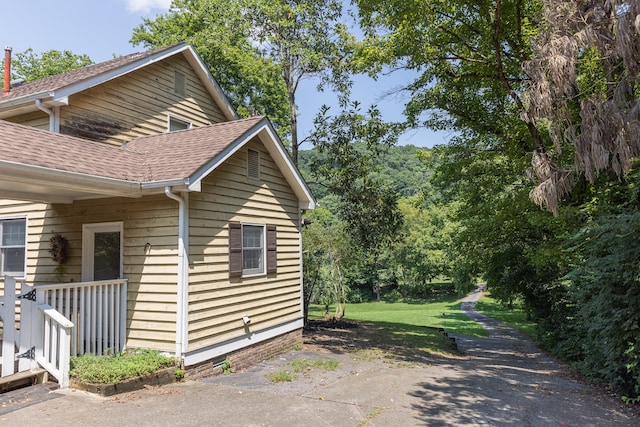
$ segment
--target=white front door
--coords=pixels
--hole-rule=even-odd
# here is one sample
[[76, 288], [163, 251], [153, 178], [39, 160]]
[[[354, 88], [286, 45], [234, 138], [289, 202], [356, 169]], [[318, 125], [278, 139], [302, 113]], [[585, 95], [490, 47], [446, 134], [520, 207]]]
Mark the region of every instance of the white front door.
[[82, 281], [97, 281], [123, 278], [123, 222], [112, 222], [108, 223], [87, 224], [83, 225], [83, 246], [82, 269]]

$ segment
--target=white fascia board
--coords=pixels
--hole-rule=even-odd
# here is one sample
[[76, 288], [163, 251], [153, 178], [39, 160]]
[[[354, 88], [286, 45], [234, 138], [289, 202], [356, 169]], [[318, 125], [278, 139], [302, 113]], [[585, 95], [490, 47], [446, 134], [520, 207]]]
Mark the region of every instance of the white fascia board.
[[37, 101], [41, 101], [43, 106], [50, 107], [68, 106], [68, 97], [61, 97], [54, 99], [52, 93], [48, 92], [41, 92], [43, 93], [34, 94], [24, 97], [8, 101], [0, 105], [0, 119], [16, 116], [18, 114], [22, 114], [38, 110], [36, 103]]
[[234, 154], [261, 131], [267, 120], [264, 119], [260, 121], [246, 132], [232, 144], [231, 144], [215, 157], [189, 177], [189, 182], [193, 185], [200, 182]]
[[192, 46], [188, 45], [185, 54], [188, 61], [194, 69], [196, 73], [201, 79], [208, 91], [212, 96], [220, 105], [222, 111], [226, 119], [230, 121], [239, 119], [239, 117], [222, 89], [212, 75], [202, 59]]
[[269, 136], [262, 140], [274, 160], [298, 197], [299, 203], [299, 208], [303, 210], [310, 210], [316, 208], [316, 200], [303, 178], [298, 169], [294, 164], [271, 124], [267, 120], [267, 123], [263, 130]]
[[77, 189], [87, 192], [88, 189], [96, 194], [127, 197], [140, 197], [142, 196], [140, 183], [72, 172], [62, 171], [54, 169], [37, 166], [14, 163], [0, 160], [0, 178], [3, 176], [15, 181], [21, 181], [49, 183], [54, 188], [70, 190]]
[[21, 191], [8, 191], [0, 189], [0, 197], [4, 199], [19, 200], [31, 201], [36, 202], [45, 203], [68, 204], [73, 203], [74, 199], [69, 197], [61, 196], [53, 196], [49, 194], [47, 195]]
[[192, 182], [188, 177], [183, 179], [177, 179], [171, 180], [157, 181], [145, 182], [140, 185], [143, 190], [157, 189], [162, 188], [169, 187], [173, 190], [178, 191], [201, 192], [201, 181]]
[[54, 96], [55, 99], [64, 98], [121, 76], [137, 70], [149, 65], [163, 60], [187, 49], [189, 45], [185, 44], [178, 45], [171, 49], [165, 50], [143, 58], [121, 67], [116, 68], [93, 77], [65, 87], [55, 91]]

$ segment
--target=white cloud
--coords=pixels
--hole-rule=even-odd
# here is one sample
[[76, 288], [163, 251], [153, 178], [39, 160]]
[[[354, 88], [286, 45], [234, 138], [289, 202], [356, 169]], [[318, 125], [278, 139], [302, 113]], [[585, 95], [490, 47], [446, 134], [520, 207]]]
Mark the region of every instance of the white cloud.
[[132, 12], [138, 12], [147, 13], [154, 9], [161, 9], [166, 12], [169, 8], [172, 0], [125, 0], [128, 10]]

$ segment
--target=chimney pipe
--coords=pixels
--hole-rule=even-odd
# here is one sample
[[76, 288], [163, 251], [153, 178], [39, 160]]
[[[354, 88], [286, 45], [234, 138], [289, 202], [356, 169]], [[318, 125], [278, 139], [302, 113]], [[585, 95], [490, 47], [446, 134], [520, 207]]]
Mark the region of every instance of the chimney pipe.
[[10, 46], [5, 48], [4, 71], [4, 85], [3, 96], [8, 95], [11, 90], [11, 55], [12, 49]]

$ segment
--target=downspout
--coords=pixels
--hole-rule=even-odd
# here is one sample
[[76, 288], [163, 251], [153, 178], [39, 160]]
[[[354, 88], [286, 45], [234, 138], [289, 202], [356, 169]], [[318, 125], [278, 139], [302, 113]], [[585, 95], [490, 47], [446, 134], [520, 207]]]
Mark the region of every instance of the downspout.
[[186, 195], [181, 197], [173, 193], [170, 187], [166, 186], [164, 191], [166, 196], [178, 202], [179, 206], [178, 252], [178, 271], [176, 321], [176, 357], [181, 358], [186, 351], [188, 339], [187, 332], [188, 312], [187, 308], [188, 298], [188, 216], [186, 199]]
[[55, 133], [55, 112], [48, 108], [43, 105], [41, 100], [40, 99], [36, 99], [35, 103], [38, 108], [42, 111], [49, 115], [49, 131], [53, 133]]

